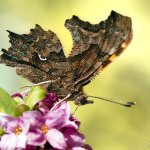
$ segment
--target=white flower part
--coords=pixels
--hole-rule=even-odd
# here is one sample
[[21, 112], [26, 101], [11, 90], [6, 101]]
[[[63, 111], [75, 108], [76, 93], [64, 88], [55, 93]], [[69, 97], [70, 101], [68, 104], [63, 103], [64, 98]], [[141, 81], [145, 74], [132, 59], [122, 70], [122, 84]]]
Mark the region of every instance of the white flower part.
[[25, 148], [26, 147], [27, 135], [26, 135], [22, 133], [23, 134], [19, 134], [17, 140], [17, 148]]
[[17, 139], [16, 137], [13, 133], [8, 135], [6, 134], [1, 137], [0, 146], [0, 150], [14, 150], [15, 149], [17, 144]]

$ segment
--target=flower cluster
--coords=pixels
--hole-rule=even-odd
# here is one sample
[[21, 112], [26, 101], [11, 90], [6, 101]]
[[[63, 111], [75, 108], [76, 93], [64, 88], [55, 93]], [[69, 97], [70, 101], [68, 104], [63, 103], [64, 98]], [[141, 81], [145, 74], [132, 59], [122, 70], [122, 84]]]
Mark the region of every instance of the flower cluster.
[[[0, 149], [3, 150], [35, 150], [39, 149], [48, 150], [92, 150], [92, 148], [88, 145], [84, 144], [85, 139], [83, 135], [78, 131], [79, 129], [80, 123], [75, 117], [71, 115], [70, 110], [70, 108], [68, 102], [64, 101], [56, 105], [57, 101], [58, 103], [58, 98], [56, 94], [54, 93], [48, 93], [45, 98], [37, 103], [36, 104], [32, 110], [24, 111], [20, 116], [16, 117], [7, 114], [1, 113], [0, 114], [0, 127], [3, 131], [1, 135], [0, 142]], [[22, 99], [22, 96], [19, 94], [15, 95], [13, 95], [13, 98], [18, 97]]]

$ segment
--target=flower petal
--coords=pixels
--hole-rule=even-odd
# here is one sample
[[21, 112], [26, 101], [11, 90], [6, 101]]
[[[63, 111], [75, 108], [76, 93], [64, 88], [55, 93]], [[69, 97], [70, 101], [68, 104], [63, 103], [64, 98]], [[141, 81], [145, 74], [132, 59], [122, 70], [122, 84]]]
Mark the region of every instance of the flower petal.
[[64, 127], [70, 127], [75, 129], [79, 129], [80, 123], [75, 117], [71, 115], [69, 119], [66, 123]]
[[1, 137], [0, 145], [0, 149], [3, 150], [14, 150], [16, 148], [17, 142], [17, 137], [13, 134], [6, 134]]
[[37, 131], [38, 130], [33, 130], [28, 133], [27, 143], [28, 145], [37, 146], [42, 146], [46, 143], [46, 139], [44, 134], [39, 130]]
[[67, 143], [69, 146], [70, 147], [75, 147], [82, 146], [84, 143], [84, 136], [78, 132], [78, 131], [73, 128], [64, 128], [66, 129], [62, 129], [64, 130], [62, 131], [67, 141]]
[[44, 114], [44, 117], [46, 121], [45, 120], [45, 124], [50, 128], [53, 128], [60, 129], [64, 126], [69, 119], [70, 115], [70, 109], [69, 105], [65, 102], [62, 102], [60, 106], [53, 110], [48, 113]]
[[30, 121], [31, 127], [34, 126], [34, 127], [37, 126], [41, 126], [44, 122], [44, 120], [41, 113], [37, 111], [26, 111], [28, 112], [24, 112], [23, 115], [24, 118], [28, 119], [29, 123]]
[[79, 121], [72, 115], [71, 115], [69, 120], [73, 122], [75, 122], [75, 123], [78, 127], [78, 129], [80, 125], [80, 121]]
[[11, 132], [15, 130], [14, 129], [18, 126], [18, 122], [17, 119], [16, 119], [10, 115], [4, 114], [5, 113], [0, 113], [0, 128], [1, 126], [3, 130], [7, 133], [13, 133]]
[[18, 123], [18, 127], [19, 125], [22, 129], [22, 133], [24, 134], [27, 134], [29, 130], [30, 126], [30, 122], [25, 118], [23, 118], [22, 116], [17, 119]]
[[17, 143], [16, 147], [19, 148], [25, 148], [26, 146], [27, 139], [27, 135], [26, 135], [22, 133], [23, 134], [19, 134], [17, 137]]
[[57, 97], [56, 93], [50, 92], [52, 93], [47, 93], [46, 96], [46, 98], [50, 100], [51, 101], [55, 102], [58, 101], [58, 97]]
[[56, 94], [54, 93], [47, 93], [46, 96], [47, 97], [37, 103], [36, 105], [39, 109], [40, 110], [44, 113], [49, 112], [47, 111], [51, 111], [50, 110], [56, 101], [58, 101], [58, 98]]
[[26, 146], [26, 150], [36, 150], [38, 148], [36, 146], [28, 145]]
[[64, 136], [63, 135], [61, 132], [55, 129], [50, 129], [46, 135], [47, 139], [47, 140], [51, 145], [53, 147], [59, 149], [63, 149], [63, 150], [67, 147]]
[[[53, 104], [53, 102], [49, 102], [49, 100], [48, 99], [45, 99], [39, 102], [36, 105], [40, 111], [44, 113], [48, 112], [52, 106]], [[49, 108], [49, 107], [51, 107]], [[51, 105], [51, 106], [50, 106]]]

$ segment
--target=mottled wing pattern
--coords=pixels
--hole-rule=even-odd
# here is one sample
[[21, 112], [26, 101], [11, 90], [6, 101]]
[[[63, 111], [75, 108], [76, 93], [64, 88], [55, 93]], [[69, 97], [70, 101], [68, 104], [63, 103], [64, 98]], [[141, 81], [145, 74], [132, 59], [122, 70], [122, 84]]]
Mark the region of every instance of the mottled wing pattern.
[[87, 97], [82, 92], [81, 88], [85, 85], [89, 83], [92, 79], [119, 55], [126, 47], [132, 38], [131, 19], [128, 17], [123, 16], [113, 11], [112, 11], [110, 15], [107, 20], [103, 21], [98, 24], [93, 25], [88, 22], [81, 21], [78, 17], [74, 16], [70, 19], [66, 20], [65, 26], [70, 30], [73, 38], [73, 47], [70, 54], [68, 58], [65, 57], [62, 46], [57, 36], [51, 31], [45, 31], [38, 25], [36, 25], [35, 29], [31, 29], [30, 34], [25, 34], [21, 35], [8, 31], [10, 39], [11, 46], [8, 50], [2, 49], [3, 54], [0, 57], [0, 63], [3, 63], [9, 66], [16, 67], [17, 74], [25, 78], [34, 83], [37, 83], [48, 80], [55, 80], [56, 82], [43, 86], [49, 91], [53, 91], [57, 93], [62, 98], [69, 94], [71, 94], [72, 99], [77, 101], [78, 104], [86, 104], [91, 102], [87, 101]]
[[84, 22], [79, 19], [78, 17], [74, 16], [70, 19], [66, 21], [65, 25], [71, 32], [73, 39], [73, 47], [69, 57], [69, 62], [70, 62], [73, 74], [73, 82], [74, 80], [76, 86], [82, 87], [84, 85], [88, 84], [93, 78], [94, 77], [108, 65], [117, 56], [126, 48], [132, 38], [131, 19], [128, 17], [123, 16], [113, 11], [112, 11], [110, 15], [107, 20], [100, 22], [99, 24], [93, 25], [88, 22]]
[[43, 82], [41, 81], [50, 80], [54, 80], [58, 78], [60, 73], [60, 68], [64, 66], [66, 62], [66, 58], [64, 54], [62, 46], [57, 36], [51, 31], [45, 31], [38, 25], [36, 25], [35, 29], [31, 29], [29, 34], [25, 34], [21, 35], [8, 31], [9, 33], [10, 40], [11, 46], [8, 50], [2, 49], [3, 54], [0, 57], [0, 62], [12, 67], [16, 67], [17, 74], [20, 75], [25, 78], [34, 83]]

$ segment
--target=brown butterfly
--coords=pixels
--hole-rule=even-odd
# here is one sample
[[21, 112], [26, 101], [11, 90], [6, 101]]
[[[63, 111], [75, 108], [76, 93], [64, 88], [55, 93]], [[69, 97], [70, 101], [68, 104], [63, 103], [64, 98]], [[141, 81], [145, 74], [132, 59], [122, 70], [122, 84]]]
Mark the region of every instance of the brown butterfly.
[[[122, 15], [112, 11], [108, 19], [99, 23], [94, 25], [87, 22], [82, 21], [76, 16], [74, 16], [70, 19], [66, 20], [65, 25], [70, 31], [72, 35], [73, 39], [73, 47], [70, 54], [68, 58], [64, 55], [63, 48], [56, 34], [51, 31], [45, 31], [38, 25], [36, 25], [35, 29], [31, 29], [29, 34], [25, 34], [21, 35], [8, 31], [10, 39], [11, 46], [8, 50], [2, 49], [3, 54], [0, 57], [0, 62], [12, 67], [16, 67], [17, 74], [25, 78], [34, 83], [43, 82], [49, 80], [55, 82], [44, 84], [44, 88], [48, 91], [56, 92], [59, 98], [63, 98], [69, 95], [68, 100], [72, 100], [78, 105], [82, 105], [94, 102], [86, 99], [89, 97], [82, 91], [83, 87], [88, 84], [91, 80], [119, 55], [123, 52], [123, 51], [128, 45], [131, 40], [132, 36], [131, 22], [131, 18]], [[133, 103], [128, 103], [129, 106]]]

